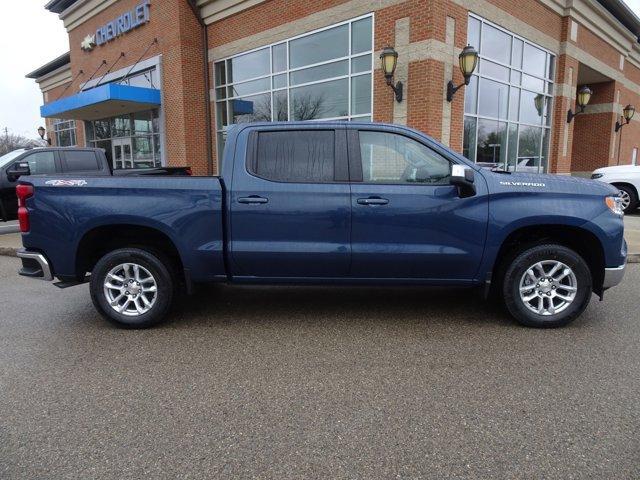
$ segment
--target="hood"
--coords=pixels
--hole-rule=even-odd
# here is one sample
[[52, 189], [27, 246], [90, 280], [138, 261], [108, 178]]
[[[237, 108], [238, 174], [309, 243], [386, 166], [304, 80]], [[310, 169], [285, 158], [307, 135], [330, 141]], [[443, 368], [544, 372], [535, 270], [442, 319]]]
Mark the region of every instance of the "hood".
[[594, 173], [613, 174], [618, 174], [633, 173], [640, 174], [640, 166], [628, 165], [623, 165], [619, 166], [615, 166], [607, 167], [600, 168], [595, 170]]
[[605, 196], [610, 195], [618, 195], [618, 190], [614, 187], [604, 182], [565, 175], [514, 173], [509, 174], [485, 171], [486, 176], [488, 181], [492, 187], [491, 191], [496, 193], [515, 192], [548, 193], [599, 195]]

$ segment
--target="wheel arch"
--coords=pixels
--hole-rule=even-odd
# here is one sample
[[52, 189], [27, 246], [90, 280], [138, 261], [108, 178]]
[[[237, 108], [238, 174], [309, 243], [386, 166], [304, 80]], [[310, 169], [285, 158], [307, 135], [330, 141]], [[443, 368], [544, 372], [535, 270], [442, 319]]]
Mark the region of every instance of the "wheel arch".
[[604, 279], [605, 259], [605, 251], [598, 237], [592, 232], [581, 227], [568, 225], [548, 224], [550, 225], [533, 225], [520, 227], [509, 233], [501, 244], [493, 264], [492, 284], [501, 285], [504, 274], [509, 263], [517, 254], [534, 245], [548, 242], [557, 243], [573, 250], [583, 258], [589, 267], [593, 283], [593, 291], [601, 296]]
[[77, 245], [75, 263], [76, 274], [77, 278], [83, 278], [87, 272], [91, 272], [98, 260], [107, 253], [120, 248], [133, 247], [144, 249], [153, 252], [159, 253], [168, 259], [181, 282], [186, 280], [184, 263], [177, 246], [168, 234], [158, 228], [151, 226], [132, 223], [117, 223], [113, 224], [95, 226], [84, 233]]

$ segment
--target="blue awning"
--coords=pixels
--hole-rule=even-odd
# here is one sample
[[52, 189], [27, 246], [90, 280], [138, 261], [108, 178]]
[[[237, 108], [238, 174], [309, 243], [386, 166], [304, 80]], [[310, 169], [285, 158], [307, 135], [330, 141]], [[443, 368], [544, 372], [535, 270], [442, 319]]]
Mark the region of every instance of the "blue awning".
[[156, 89], [137, 87], [112, 83], [108, 83], [46, 104], [40, 107], [41, 117], [46, 118], [56, 118], [82, 120], [95, 120], [155, 108], [161, 104], [161, 97], [160, 90]]

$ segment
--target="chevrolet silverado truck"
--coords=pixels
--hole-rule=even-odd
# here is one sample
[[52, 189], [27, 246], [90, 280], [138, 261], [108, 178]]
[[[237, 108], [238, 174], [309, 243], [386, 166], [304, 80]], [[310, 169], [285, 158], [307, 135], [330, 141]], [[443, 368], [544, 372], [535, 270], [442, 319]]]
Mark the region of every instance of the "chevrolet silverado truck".
[[538, 327], [564, 326], [582, 314], [594, 293], [602, 299], [604, 291], [622, 281], [627, 252], [623, 234], [623, 213], [617, 189], [605, 183], [565, 176], [538, 175], [485, 170], [419, 132], [397, 125], [349, 122], [245, 123], [229, 127], [219, 177], [174, 177], [22, 176], [17, 189], [23, 246], [21, 275], [54, 280], [60, 288], [89, 282], [92, 302], [105, 319], [128, 328], [151, 327], [166, 316], [177, 293], [191, 291], [195, 283], [212, 282], [275, 284], [308, 284], [433, 285], [453, 287], [481, 287], [487, 296], [502, 299], [508, 311], [522, 325]]

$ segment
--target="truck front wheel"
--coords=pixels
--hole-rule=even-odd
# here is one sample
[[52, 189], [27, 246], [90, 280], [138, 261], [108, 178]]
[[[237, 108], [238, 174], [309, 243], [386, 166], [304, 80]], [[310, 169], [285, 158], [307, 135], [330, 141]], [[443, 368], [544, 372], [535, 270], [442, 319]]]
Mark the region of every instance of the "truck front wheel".
[[505, 272], [503, 287], [503, 293], [507, 309], [518, 322], [529, 327], [560, 327], [566, 325], [578, 317], [585, 309], [589, 303], [592, 291], [592, 277], [588, 266], [582, 257], [572, 250], [558, 244], [545, 244], [528, 248], [516, 256]]
[[160, 255], [136, 248], [123, 248], [107, 253], [97, 262], [91, 274], [90, 288], [93, 304], [105, 318], [118, 326], [128, 328], [145, 328], [159, 323], [167, 314], [171, 305], [174, 289], [168, 261]]

